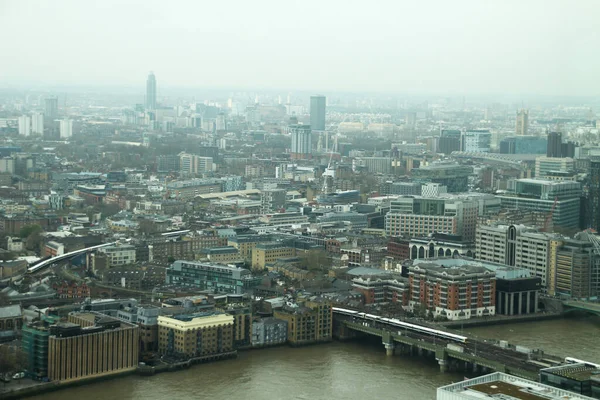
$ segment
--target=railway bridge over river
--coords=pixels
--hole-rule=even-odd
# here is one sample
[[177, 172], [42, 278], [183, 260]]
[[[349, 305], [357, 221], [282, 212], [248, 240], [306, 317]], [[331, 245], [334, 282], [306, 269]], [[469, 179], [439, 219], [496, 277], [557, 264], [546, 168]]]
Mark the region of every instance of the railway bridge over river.
[[342, 340], [368, 335], [380, 337], [388, 355], [401, 354], [416, 354], [437, 360], [441, 371], [456, 370], [470, 371], [475, 374], [495, 371], [502, 372], [537, 381], [540, 369], [564, 363], [564, 358], [545, 354], [540, 350], [532, 350], [519, 346], [514, 346], [502, 341], [485, 340], [407, 321], [402, 321], [340, 308], [334, 308], [333, 315], [334, 336]]

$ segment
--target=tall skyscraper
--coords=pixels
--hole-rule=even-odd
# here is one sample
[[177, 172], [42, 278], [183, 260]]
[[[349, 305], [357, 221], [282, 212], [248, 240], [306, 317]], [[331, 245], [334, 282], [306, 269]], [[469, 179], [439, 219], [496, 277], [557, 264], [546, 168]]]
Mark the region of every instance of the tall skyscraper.
[[45, 113], [44, 111], [45, 116], [49, 118], [50, 120], [54, 119], [58, 117], [58, 98], [54, 97], [50, 98], [46, 98], [45, 101]]
[[32, 118], [32, 133], [39, 134], [43, 134], [44, 132], [44, 115], [40, 113], [34, 113], [31, 118]]
[[71, 137], [73, 132], [73, 120], [69, 119], [64, 119], [60, 121], [60, 138], [62, 138], [66, 139]]
[[326, 104], [326, 97], [322, 95], [312, 95], [310, 101], [310, 122], [312, 130], [317, 131], [325, 131]]
[[547, 149], [547, 157], [562, 157], [562, 134], [559, 132], [549, 132], [547, 138], [548, 136]]
[[439, 153], [450, 154], [454, 151], [460, 151], [461, 143], [461, 130], [442, 129], [441, 132], [439, 142]]
[[600, 232], [600, 158], [593, 158], [590, 163], [590, 169], [588, 185], [588, 204], [586, 210], [587, 216], [585, 216], [586, 222], [589, 224], [582, 227], [586, 228], [590, 227]]
[[312, 159], [312, 136], [311, 127], [306, 125], [291, 125], [289, 128], [289, 133], [290, 131], [292, 141], [291, 146], [291, 159]]
[[146, 108], [150, 110], [156, 109], [156, 79], [154, 73], [150, 72], [147, 79], [146, 90]]
[[529, 110], [521, 109], [521, 110], [517, 112], [516, 121], [516, 135], [519, 136], [528, 135], [528, 118]]
[[31, 119], [29, 116], [23, 115], [18, 118], [18, 127], [19, 135], [28, 136], [30, 135], [31, 131]]

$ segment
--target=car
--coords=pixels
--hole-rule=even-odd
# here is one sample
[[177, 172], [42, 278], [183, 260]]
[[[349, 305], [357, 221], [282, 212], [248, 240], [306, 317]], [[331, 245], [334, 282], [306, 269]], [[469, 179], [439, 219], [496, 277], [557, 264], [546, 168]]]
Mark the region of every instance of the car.
[[20, 373], [15, 373], [12, 378], [16, 380], [17, 379], [21, 379], [25, 377], [25, 373], [23, 372], [18, 372]]

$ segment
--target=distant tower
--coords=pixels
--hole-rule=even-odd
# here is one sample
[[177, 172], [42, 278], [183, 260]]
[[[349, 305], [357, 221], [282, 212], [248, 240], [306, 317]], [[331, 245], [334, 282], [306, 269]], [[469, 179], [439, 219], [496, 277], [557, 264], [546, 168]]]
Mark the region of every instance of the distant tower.
[[73, 132], [73, 120], [69, 119], [64, 119], [60, 121], [60, 138], [62, 139], [66, 139], [71, 137]]
[[44, 132], [44, 115], [40, 113], [33, 113], [31, 119], [32, 117], [32, 133], [39, 134], [43, 134]]
[[25, 136], [29, 136], [31, 132], [31, 119], [29, 116], [23, 115], [18, 118], [18, 127], [19, 135]]
[[528, 118], [529, 110], [521, 109], [521, 110], [517, 112], [516, 121], [516, 135], [519, 136], [528, 135]]
[[52, 98], [46, 98], [45, 101], [45, 113], [44, 111], [45, 116], [52, 120], [58, 117], [58, 98], [54, 97]]
[[589, 190], [587, 215], [583, 216], [584, 221], [587, 221], [588, 225], [582, 227], [586, 228], [590, 227], [598, 231], [600, 230], [600, 159], [596, 158], [593, 158], [590, 163], [589, 178]]
[[146, 108], [149, 110], [156, 110], [156, 79], [154, 73], [150, 72], [147, 79], [146, 90]]
[[290, 131], [292, 141], [291, 146], [291, 159], [312, 159], [312, 134], [310, 126], [302, 125], [291, 125], [289, 128], [289, 133]]
[[562, 134], [559, 132], [549, 132], [547, 136], [547, 157], [553, 157], [562, 158]]
[[313, 95], [310, 99], [310, 121], [311, 129], [315, 131], [325, 131], [326, 102], [326, 97], [322, 95]]

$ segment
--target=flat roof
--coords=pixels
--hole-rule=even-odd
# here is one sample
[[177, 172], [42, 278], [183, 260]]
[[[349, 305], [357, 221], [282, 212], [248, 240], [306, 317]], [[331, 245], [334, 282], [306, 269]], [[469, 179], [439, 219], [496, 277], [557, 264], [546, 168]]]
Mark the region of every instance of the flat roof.
[[593, 376], [600, 376], [600, 370], [593, 365], [581, 363], [576, 363], [578, 364], [573, 364], [558, 366], [541, 370], [543, 372], [554, 375], [559, 376], [578, 381], [585, 381], [589, 380]]
[[547, 385], [503, 373], [497, 372], [491, 374], [455, 383], [438, 388], [437, 393], [437, 400], [443, 400], [450, 399], [454, 400], [465, 399], [494, 399], [529, 400], [591, 400], [592, 398]]

